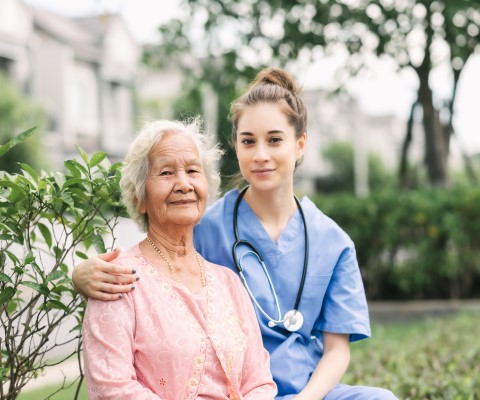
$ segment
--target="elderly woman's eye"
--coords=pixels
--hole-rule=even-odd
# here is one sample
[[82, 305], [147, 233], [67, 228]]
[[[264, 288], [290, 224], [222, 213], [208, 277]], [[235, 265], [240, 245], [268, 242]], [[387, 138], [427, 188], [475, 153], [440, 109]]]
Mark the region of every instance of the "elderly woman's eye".
[[161, 176], [168, 176], [172, 174], [172, 172], [167, 170], [162, 170], [164, 171], [160, 171], [159, 174]]
[[200, 173], [200, 170], [195, 168], [192, 168], [188, 170], [188, 172], [189, 174]]

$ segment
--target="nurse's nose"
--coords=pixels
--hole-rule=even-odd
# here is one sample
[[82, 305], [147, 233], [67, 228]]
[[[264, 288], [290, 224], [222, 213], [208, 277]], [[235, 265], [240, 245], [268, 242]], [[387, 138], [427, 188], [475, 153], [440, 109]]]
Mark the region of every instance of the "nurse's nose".
[[193, 191], [193, 186], [190, 181], [188, 174], [186, 172], [182, 171], [177, 174], [176, 179], [174, 190], [176, 191], [180, 191], [183, 193], [189, 193], [187, 192]]
[[267, 161], [271, 158], [270, 157], [267, 146], [261, 143], [260, 143], [255, 147], [254, 161], [261, 162]]

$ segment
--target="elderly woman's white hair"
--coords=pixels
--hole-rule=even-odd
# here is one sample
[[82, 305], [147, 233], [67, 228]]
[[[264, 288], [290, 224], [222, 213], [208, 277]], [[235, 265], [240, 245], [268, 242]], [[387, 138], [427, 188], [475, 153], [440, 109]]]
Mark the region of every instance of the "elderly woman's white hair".
[[216, 164], [223, 152], [213, 141], [211, 135], [201, 132], [200, 125], [202, 121], [198, 117], [187, 122], [160, 120], [146, 123], [142, 128], [130, 146], [124, 162], [120, 184], [123, 201], [131, 218], [143, 232], [148, 230], [148, 219], [146, 214], [141, 214], [138, 210], [138, 204], [144, 199], [146, 182], [149, 172], [149, 153], [161, 139], [165, 133], [182, 133], [191, 138], [196, 145], [209, 188], [209, 202], [213, 201], [218, 195], [220, 179]]

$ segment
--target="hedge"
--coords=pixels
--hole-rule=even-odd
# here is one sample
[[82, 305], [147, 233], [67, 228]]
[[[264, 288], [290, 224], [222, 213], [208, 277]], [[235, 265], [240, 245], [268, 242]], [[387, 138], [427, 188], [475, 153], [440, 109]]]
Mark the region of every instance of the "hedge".
[[365, 198], [357, 198], [345, 195], [325, 196], [318, 196], [311, 198], [323, 212], [335, 220], [350, 236], [355, 243], [360, 266], [369, 299], [456, 299], [480, 297], [480, 212], [480, 188], [457, 188], [452, 190], [394, 191], [378, 193]]

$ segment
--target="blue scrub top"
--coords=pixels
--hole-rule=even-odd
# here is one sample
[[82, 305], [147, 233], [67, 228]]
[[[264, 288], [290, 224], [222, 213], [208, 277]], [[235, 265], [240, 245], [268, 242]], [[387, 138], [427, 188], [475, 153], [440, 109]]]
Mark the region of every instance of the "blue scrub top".
[[[299, 308], [305, 319], [302, 328], [296, 332], [288, 332], [282, 324], [273, 328], [267, 327], [268, 320], [256, 309], [265, 347], [270, 353], [272, 375], [278, 387], [278, 399], [299, 393], [308, 382], [323, 353], [322, 331], [345, 334], [350, 334], [350, 342], [370, 337], [370, 328], [367, 303], [353, 243], [348, 236], [336, 223], [321, 212], [309, 198], [304, 197], [301, 202], [307, 224], [309, 239], [309, 255], [307, 276]], [[240, 239], [248, 240], [261, 252], [277, 294], [283, 315], [294, 307], [303, 269], [305, 245], [303, 222], [298, 209], [276, 242], [273, 242], [246, 201], [241, 201], [238, 211], [238, 227]], [[208, 208], [203, 218], [195, 228], [194, 237], [196, 248], [208, 261], [228, 267], [237, 273], [232, 256], [232, 246], [234, 242], [233, 219], [233, 210], [238, 191], [234, 189]], [[256, 299], [266, 312], [275, 319], [279, 319], [271, 291], [262, 268], [255, 257], [248, 255], [243, 258], [242, 266], [246, 279]], [[238, 253], [240, 257], [245, 248], [240, 248]]]

